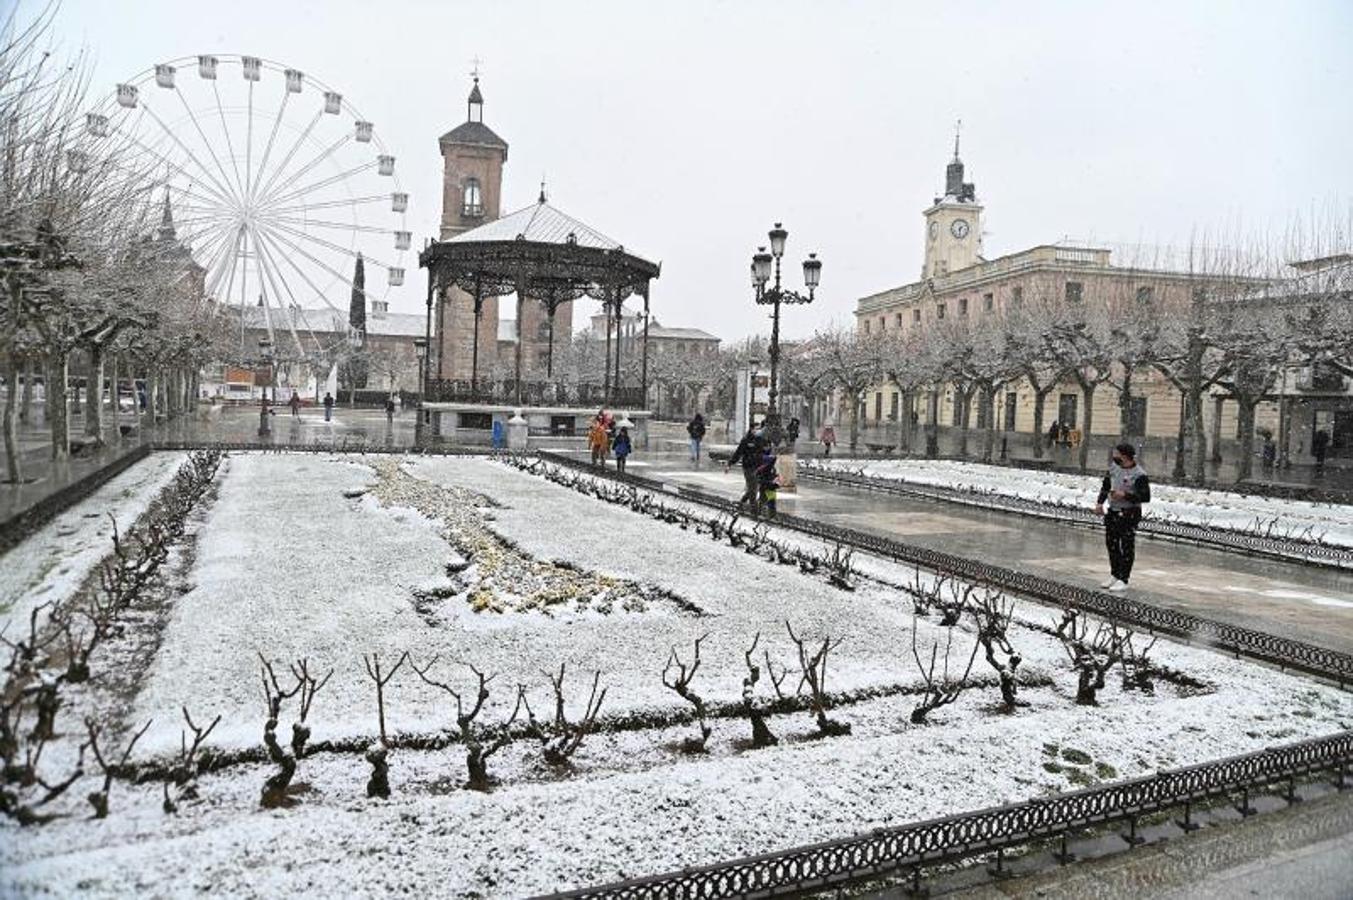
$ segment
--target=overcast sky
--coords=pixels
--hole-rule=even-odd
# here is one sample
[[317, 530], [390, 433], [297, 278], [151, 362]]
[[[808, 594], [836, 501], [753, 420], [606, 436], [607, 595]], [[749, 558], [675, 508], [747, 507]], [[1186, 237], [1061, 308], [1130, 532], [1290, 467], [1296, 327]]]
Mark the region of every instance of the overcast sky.
[[[922, 262], [922, 210], [941, 188], [956, 117], [963, 120], [963, 158], [984, 206], [988, 258], [1068, 237], [1118, 242], [1186, 243], [1192, 231], [1279, 226], [1318, 207], [1346, 207], [1353, 195], [1353, 2], [1002, 3], [804, 2], [457, 2], [257, 0], [65, 0], [57, 23], [64, 44], [96, 52], [95, 84], [103, 90], [166, 59], [213, 52], [256, 55], [311, 73], [341, 91], [377, 126], [410, 192], [415, 247], [436, 233], [440, 210], [439, 135], [464, 120], [472, 57], [482, 58], [486, 122], [511, 145], [504, 186], [504, 213], [535, 201], [543, 173], [552, 204], [664, 265], [653, 292], [654, 311], [664, 324], [701, 327], [729, 340], [768, 327], [750, 299], [749, 256], [777, 219], [788, 228], [793, 285], [801, 283], [797, 262], [811, 249], [824, 260], [823, 286], [813, 307], [790, 309], [784, 327], [790, 337], [848, 317], [857, 297], [917, 279]], [[421, 309], [423, 277], [411, 264], [409, 281], [393, 305], [408, 312]]]

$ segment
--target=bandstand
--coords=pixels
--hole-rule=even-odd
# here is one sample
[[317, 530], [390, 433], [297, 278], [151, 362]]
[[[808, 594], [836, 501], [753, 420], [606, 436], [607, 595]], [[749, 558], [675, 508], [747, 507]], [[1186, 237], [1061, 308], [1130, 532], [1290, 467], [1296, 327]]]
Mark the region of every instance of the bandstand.
[[[600, 406], [627, 414], [632, 421], [646, 420], [650, 281], [660, 275], [660, 265], [626, 251], [624, 246], [550, 205], [542, 191], [537, 203], [444, 241], [429, 243], [419, 255], [419, 265], [427, 270], [427, 345], [443, 346], [440, 332], [434, 341], [434, 305], [453, 287], [472, 297], [474, 314], [471, 375], [469, 381], [439, 377], [437, 362], [428, 359], [423, 380], [424, 420], [436, 434], [447, 435], [454, 429], [485, 429], [512, 408], [521, 409], [534, 434], [573, 434]], [[569, 342], [570, 334], [555, 335], [555, 316], [561, 305], [588, 297], [600, 302], [606, 312], [605, 373], [601, 386], [571, 383], [556, 378], [556, 345]], [[486, 300], [515, 293], [517, 333], [510, 379], [485, 379], [480, 372], [479, 324]], [[638, 349], [641, 354], [639, 384], [624, 384], [622, 358], [627, 342], [620, 329], [622, 303], [633, 294], [643, 298], [643, 329]], [[524, 377], [523, 358], [527, 322], [542, 315], [545, 338], [542, 379]], [[435, 328], [445, 327], [439, 316]]]

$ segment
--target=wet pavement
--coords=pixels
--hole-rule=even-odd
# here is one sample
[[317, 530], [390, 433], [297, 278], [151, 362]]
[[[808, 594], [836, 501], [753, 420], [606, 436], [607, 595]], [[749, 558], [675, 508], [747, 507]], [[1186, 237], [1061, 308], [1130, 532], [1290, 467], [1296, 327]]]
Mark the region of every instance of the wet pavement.
[[[1353, 653], [1353, 573], [1262, 558], [1139, 536], [1130, 596], [1144, 601]], [[1105, 545], [1099, 532], [1005, 512], [871, 492], [812, 482], [799, 482], [797, 494], [781, 493], [779, 504], [784, 512], [892, 537], [911, 543], [1031, 572], [1086, 587], [1096, 587], [1108, 575]], [[742, 475], [706, 461], [697, 470], [683, 454], [646, 454], [629, 462], [633, 473], [666, 479], [734, 498], [742, 492]]]

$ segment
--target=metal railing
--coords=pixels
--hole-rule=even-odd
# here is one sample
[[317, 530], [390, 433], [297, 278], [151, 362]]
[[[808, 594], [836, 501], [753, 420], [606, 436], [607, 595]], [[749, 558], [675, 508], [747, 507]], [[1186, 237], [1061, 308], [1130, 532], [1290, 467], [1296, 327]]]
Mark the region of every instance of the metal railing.
[[[521, 404], [530, 406], [617, 407], [639, 409], [644, 407], [643, 391], [637, 387], [613, 387], [608, 391], [601, 385], [584, 384], [544, 381], [524, 381], [521, 386]], [[518, 403], [517, 384], [512, 380], [481, 380], [477, 383], [470, 380], [430, 379], [427, 385], [426, 401], [430, 402], [475, 403], [513, 405]]]
[[[58, 489], [0, 523], [0, 554], [16, 546], [53, 518], [75, 504], [87, 498], [110, 480], [148, 456], [151, 450], [150, 446], [142, 444], [119, 456], [100, 468], [94, 470]], [[41, 486], [35, 486], [33, 490], [39, 490]]]
[[[1100, 528], [1103, 521], [1087, 509], [1049, 505], [1033, 499], [967, 490], [956, 487], [922, 484], [825, 468], [814, 464], [800, 462], [798, 470], [799, 477], [859, 489], [970, 506], [978, 506], [1047, 519], [1069, 526]], [[1138, 532], [1152, 537], [1213, 547], [1285, 560], [1294, 560], [1339, 568], [1353, 568], [1353, 548], [1283, 536], [1230, 531], [1190, 523], [1145, 517], [1139, 524]]]
[[1133, 843], [1139, 818], [1183, 807], [1185, 829], [1190, 828], [1193, 803], [1241, 793], [1241, 812], [1248, 812], [1248, 792], [1286, 782], [1289, 800], [1294, 796], [1294, 779], [1334, 771], [1340, 788], [1347, 786], [1347, 771], [1353, 763], [1353, 732], [1346, 732], [1088, 789], [903, 825], [878, 829], [865, 834], [727, 862], [566, 892], [553, 896], [594, 900], [605, 898], [702, 898], [787, 895], [838, 887], [846, 883], [909, 874], [917, 878], [922, 867], [995, 853], [997, 870], [1002, 870], [1004, 850], [1065, 836], [1068, 831], [1125, 822], [1131, 825]]

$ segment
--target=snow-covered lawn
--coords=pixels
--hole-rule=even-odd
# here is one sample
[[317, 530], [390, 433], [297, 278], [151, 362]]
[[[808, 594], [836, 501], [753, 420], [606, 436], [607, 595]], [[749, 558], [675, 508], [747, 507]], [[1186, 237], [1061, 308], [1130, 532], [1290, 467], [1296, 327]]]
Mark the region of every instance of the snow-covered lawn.
[[[1353, 548], [1353, 506], [1254, 496], [1233, 492], [1168, 485], [1152, 485], [1153, 500], [1146, 508], [1146, 516], [1230, 531], [1260, 533]], [[802, 465], [852, 472], [919, 485], [947, 487], [969, 492], [975, 496], [1000, 496], [1032, 500], [1051, 508], [1093, 509], [1103, 475], [1085, 476], [955, 461], [889, 459], [885, 460], [815, 460]]]
[[[386, 688], [386, 725], [397, 747], [390, 754], [391, 799], [367, 800], [368, 766], [356, 752], [321, 752], [300, 761], [296, 779], [311, 786], [289, 810], [259, 810], [259, 791], [275, 765], [240, 762], [199, 779], [200, 800], [163, 814], [159, 784], [113, 786], [110, 818], [89, 821], [81, 784], [60, 801], [71, 817], [28, 830], [0, 824], [0, 893], [181, 894], [209, 887], [234, 895], [269, 896], [304, 890], [353, 895], [407, 891], [456, 896], [518, 896], [737, 857], [1261, 748], [1353, 727], [1353, 696], [1291, 676], [1162, 640], [1151, 657], [1204, 685], [1160, 681], [1154, 695], [1124, 691], [1114, 672], [1094, 708], [1074, 705], [1075, 678], [1062, 646], [1045, 631], [1055, 611], [1022, 603], [1009, 636], [1024, 660], [1026, 708], [1003, 716], [995, 686], [971, 690], [918, 727], [908, 721], [921, 679], [911, 653], [913, 623], [923, 652], [945, 632], [931, 619], [913, 620], [909, 598], [881, 581], [909, 582], [913, 572], [880, 559], [858, 559], [863, 577], [853, 593], [723, 544], [483, 459], [366, 460], [338, 455], [233, 455], [221, 472], [219, 494], [196, 532], [184, 591], [177, 596], [124, 730], [155, 720], [135, 757], [163, 759], [178, 746], [183, 705], [199, 722], [222, 716], [208, 743], [224, 751], [261, 747], [265, 714], [257, 654], [336, 671], [309, 714], [313, 742], [375, 738], [376, 696], [360, 657], [376, 651], [388, 669], [406, 650], [421, 668], [437, 654], [436, 675], [470, 689], [468, 663], [495, 675], [483, 720], [497, 723], [510, 711], [520, 682], [539, 716], [552, 706], [544, 671], [568, 663], [571, 711], [581, 706], [595, 670], [607, 692], [599, 723], [563, 774], [544, 764], [534, 740], [518, 739], [489, 762], [500, 784], [489, 794], [465, 790], [464, 749], [399, 750], [412, 737], [451, 727], [455, 708], [405, 666]], [[751, 750], [746, 718], [715, 716], [706, 756], [683, 755], [679, 743], [696, 732], [685, 704], [659, 677], [673, 645], [688, 659], [692, 641], [707, 633], [694, 689], [712, 704], [735, 704], [747, 671], [743, 654], [756, 633], [776, 664], [799, 668], [784, 620], [813, 642], [833, 635], [827, 688], [870, 695], [830, 712], [853, 727], [849, 736], [821, 738], [806, 712], [768, 716], [779, 746]], [[974, 643], [968, 620], [956, 631], [954, 666], [963, 667]], [[991, 681], [980, 654], [972, 672]], [[764, 671], [757, 696], [772, 697]]]

